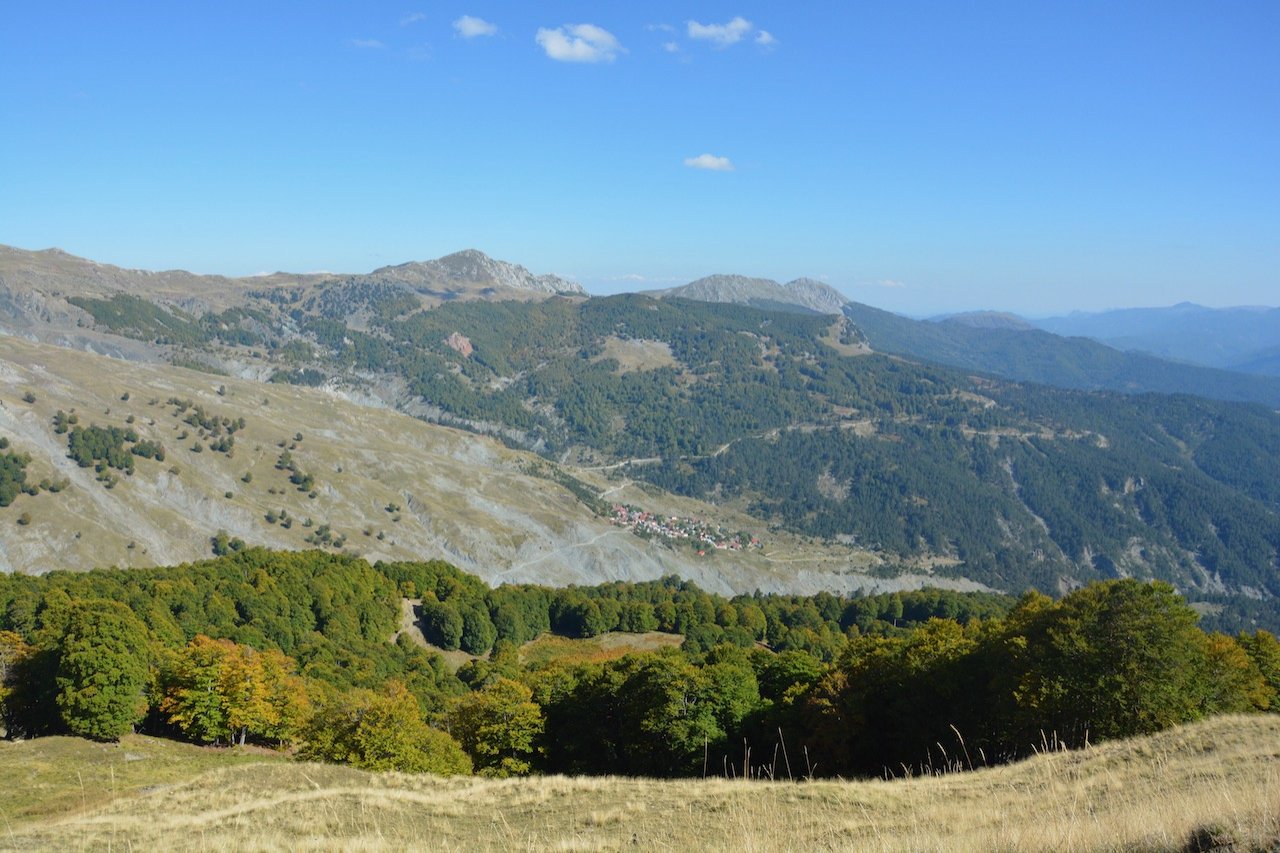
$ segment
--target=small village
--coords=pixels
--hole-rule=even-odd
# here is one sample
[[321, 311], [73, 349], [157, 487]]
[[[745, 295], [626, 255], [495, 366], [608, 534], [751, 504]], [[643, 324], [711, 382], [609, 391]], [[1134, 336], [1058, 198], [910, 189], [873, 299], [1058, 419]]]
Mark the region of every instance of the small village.
[[615, 525], [628, 528], [637, 535], [646, 538], [657, 536], [676, 542], [684, 542], [696, 547], [699, 556], [705, 556], [708, 549], [734, 551], [763, 547], [759, 539], [744, 532], [727, 534], [720, 527], [693, 518], [658, 515], [627, 504], [614, 503], [611, 508], [610, 522]]

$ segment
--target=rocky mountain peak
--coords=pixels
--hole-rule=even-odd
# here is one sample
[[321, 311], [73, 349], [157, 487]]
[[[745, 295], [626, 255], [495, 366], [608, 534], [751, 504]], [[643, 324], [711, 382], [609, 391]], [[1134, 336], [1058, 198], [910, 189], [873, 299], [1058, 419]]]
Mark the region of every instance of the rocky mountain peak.
[[418, 288], [442, 291], [456, 291], [460, 289], [485, 288], [531, 291], [549, 294], [565, 294], [586, 295], [581, 285], [553, 275], [534, 275], [525, 267], [492, 258], [475, 249], [467, 249], [433, 260], [380, 268], [369, 275], [382, 283], [399, 283]]
[[801, 277], [787, 283], [783, 286], [791, 292], [799, 303], [819, 312], [829, 314], [840, 314], [849, 300], [833, 287], [825, 283], [811, 278]]
[[762, 308], [784, 309], [791, 308], [825, 314], [840, 314], [848, 300], [830, 286], [810, 278], [800, 278], [784, 285], [769, 279], [730, 274], [717, 274], [702, 278], [683, 286], [656, 292], [652, 295], [684, 298], [702, 301], [742, 304]]

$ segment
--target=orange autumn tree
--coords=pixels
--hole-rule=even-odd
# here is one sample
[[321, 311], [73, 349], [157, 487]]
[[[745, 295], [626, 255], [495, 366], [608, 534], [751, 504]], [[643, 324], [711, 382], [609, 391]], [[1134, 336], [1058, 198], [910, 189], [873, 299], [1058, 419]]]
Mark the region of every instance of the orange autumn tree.
[[164, 677], [164, 694], [159, 706], [169, 722], [193, 739], [204, 743], [237, 742], [243, 745], [248, 739], [286, 743], [294, 739], [307, 713], [308, 703], [305, 685], [297, 673], [296, 662], [277, 650], [260, 651], [228, 640], [198, 635], [187, 646], [172, 655]]

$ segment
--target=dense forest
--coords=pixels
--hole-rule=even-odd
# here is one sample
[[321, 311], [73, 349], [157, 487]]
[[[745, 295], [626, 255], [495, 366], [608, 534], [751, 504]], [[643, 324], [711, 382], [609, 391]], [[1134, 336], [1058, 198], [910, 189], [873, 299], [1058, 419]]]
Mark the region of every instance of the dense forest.
[[[1168, 585], [1117, 579], [1090, 584], [1056, 601], [1034, 592], [1019, 598], [928, 590], [863, 597], [750, 595], [726, 599], [676, 579], [561, 589], [524, 585], [493, 588], [443, 562], [378, 563], [321, 552], [283, 553], [246, 549], [215, 560], [175, 567], [0, 577], [0, 712], [7, 737], [29, 737], [65, 732], [108, 741], [134, 730], [206, 743], [250, 742], [297, 749], [299, 756], [377, 769], [505, 775], [548, 772], [797, 777], [959, 769], [1013, 759], [1053, 738], [1068, 746], [1157, 730], [1214, 713], [1276, 710], [1280, 705], [1280, 644], [1270, 633], [1205, 634], [1194, 613]], [[537, 637], [587, 638], [614, 631], [682, 634], [681, 647], [613, 656], [523, 656]], [[420, 629], [435, 645], [472, 654], [456, 672], [399, 628], [404, 600], [417, 602]]]

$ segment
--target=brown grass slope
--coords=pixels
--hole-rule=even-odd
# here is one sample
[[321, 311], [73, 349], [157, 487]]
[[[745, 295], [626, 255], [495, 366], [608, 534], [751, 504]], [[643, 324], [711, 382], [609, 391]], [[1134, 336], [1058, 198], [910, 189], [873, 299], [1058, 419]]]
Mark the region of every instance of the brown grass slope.
[[659, 781], [613, 778], [453, 779], [359, 772], [345, 768], [280, 762], [234, 763], [208, 770], [207, 757], [193, 760], [191, 777], [177, 783], [161, 764], [161, 784], [148, 783], [140, 770], [107, 793], [105, 767], [124, 768], [124, 756], [141, 748], [136, 737], [115, 748], [82, 744], [72, 749], [59, 739], [0, 747], [0, 767], [8, 779], [52, 749], [66, 753], [56, 762], [62, 792], [48, 791], [56, 807], [15, 807], [13, 792], [1, 796], [0, 849], [339, 850], [694, 850], [1093, 850], [1274, 849], [1280, 842], [1280, 717], [1219, 717], [1147, 738], [1110, 743], [1077, 752], [1044, 754], [1015, 765], [942, 776], [889, 781], [784, 783], [703, 780]]

